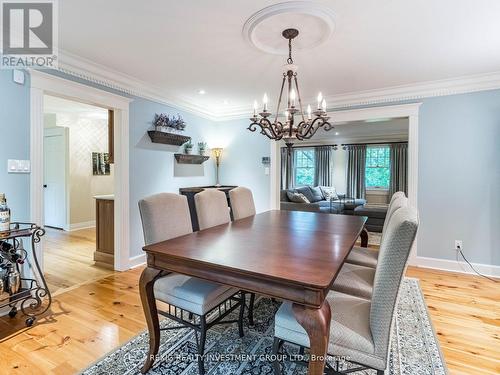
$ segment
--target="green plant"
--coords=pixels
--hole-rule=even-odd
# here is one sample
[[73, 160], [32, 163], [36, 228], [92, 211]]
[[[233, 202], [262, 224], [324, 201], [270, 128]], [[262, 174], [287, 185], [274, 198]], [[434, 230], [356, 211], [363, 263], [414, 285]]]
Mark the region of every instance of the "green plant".
[[192, 150], [193, 146], [193, 144], [191, 140], [188, 140], [184, 145], [184, 149], [186, 154], [190, 154]]
[[200, 155], [204, 155], [205, 151], [207, 148], [207, 143], [205, 142], [198, 142], [198, 147], [199, 153]]

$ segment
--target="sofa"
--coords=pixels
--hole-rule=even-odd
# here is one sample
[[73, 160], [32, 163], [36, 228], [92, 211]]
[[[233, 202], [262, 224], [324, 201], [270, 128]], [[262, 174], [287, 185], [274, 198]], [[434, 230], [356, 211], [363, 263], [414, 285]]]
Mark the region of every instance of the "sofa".
[[[331, 204], [329, 200], [325, 199], [322, 190], [318, 187], [303, 186], [297, 188], [285, 190], [281, 190], [280, 197], [280, 210], [298, 211], [317, 212], [339, 214], [347, 214], [354, 215], [354, 210], [358, 207], [364, 206], [366, 204], [366, 200], [362, 199], [355, 199], [354, 201], [342, 202], [334, 202]], [[299, 203], [291, 202], [288, 196], [287, 192], [295, 192], [302, 193], [311, 203]]]

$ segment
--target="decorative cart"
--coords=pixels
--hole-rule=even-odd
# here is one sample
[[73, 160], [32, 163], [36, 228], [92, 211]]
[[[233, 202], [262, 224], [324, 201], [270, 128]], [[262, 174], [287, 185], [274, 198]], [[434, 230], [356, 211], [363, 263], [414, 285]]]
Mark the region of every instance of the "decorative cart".
[[[45, 234], [45, 230], [33, 223], [26, 223], [16, 222], [10, 224], [10, 231], [6, 232], [0, 233], [0, 309], [9, 306], [11, 309], [8, 315], [12, 318], [17, 315], [19, 308], [26, 317], [26, 326], [32, 326], [37, 316], [41, 315], [50, 308], [51, 300], [51, 296], [37, 258], [35, 247], [40, 241], [42, 236]], [[27, 250], [24, 247], [24, 240], [31, 242], [31, 249]], [[29, 255], [31, 253], [33, 262], [31, 262]], [[28, 267], [24, 267], [27, 263]]]

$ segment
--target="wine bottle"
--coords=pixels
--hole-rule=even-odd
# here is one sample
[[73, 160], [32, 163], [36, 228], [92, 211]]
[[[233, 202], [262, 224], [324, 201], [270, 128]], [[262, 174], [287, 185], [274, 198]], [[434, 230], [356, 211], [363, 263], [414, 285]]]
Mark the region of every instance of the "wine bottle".
[[10, 231], [10, 221], [11, 213], [9, 207], [7, 206], [7, 202], [4, 193], [0, 193], [0, 234], [5, 234], [5, 233]]

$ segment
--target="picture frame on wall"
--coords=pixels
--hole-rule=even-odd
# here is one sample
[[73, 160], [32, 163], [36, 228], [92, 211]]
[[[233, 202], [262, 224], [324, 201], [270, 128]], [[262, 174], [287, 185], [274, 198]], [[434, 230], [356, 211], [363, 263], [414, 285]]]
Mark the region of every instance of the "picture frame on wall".
[[110, 158], [109, 153], [92, 152], [92, 163], [93, 175], [110, 175]]

